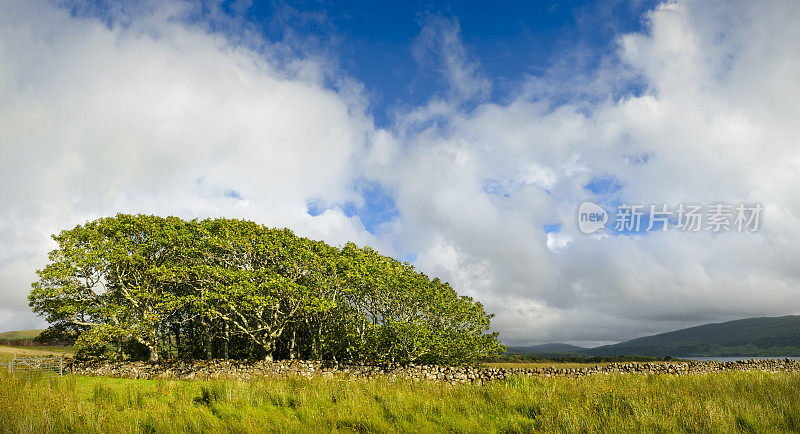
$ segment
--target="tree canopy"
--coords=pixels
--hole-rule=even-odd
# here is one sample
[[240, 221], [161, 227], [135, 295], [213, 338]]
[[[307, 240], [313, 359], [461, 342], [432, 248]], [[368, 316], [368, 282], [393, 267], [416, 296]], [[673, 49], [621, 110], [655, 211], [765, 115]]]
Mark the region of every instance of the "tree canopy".
[[491, 315], [486, 313], [481, 304], [466, 296], [459, 296], [448, 283], [424, 275], [410, 264], [382, 255], [370, 248], [349, 243], [341, 248], [297, 236], [287, 229], [274, 229], [248, 221], [224, 218], [187, 221], [176, 217], [119, 214], [115, 217], [100, 218], [53, 236], [59, 247], [49, 254], [49, 263], [41, 270], [29, 296], [30, 306], [51, 324], [50, 332], [77, 336], [76, 346], [81, 356], [135, 359], [287, 358], [414, 363], [463, 364], [504, 351], [496, 333], [488, 333]]

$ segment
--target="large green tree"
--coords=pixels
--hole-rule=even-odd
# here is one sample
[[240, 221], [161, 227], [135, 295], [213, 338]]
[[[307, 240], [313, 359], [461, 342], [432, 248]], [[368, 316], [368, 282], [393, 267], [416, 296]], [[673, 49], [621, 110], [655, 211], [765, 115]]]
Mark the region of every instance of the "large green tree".
[[155, 362], [163, 358], [297, 358], [461, 364], [503, 351], [495, 333], [488, 333], [490, 317], [475, 300], [459, 296], [450, 285], [416, 271], [413, 266], [351, 243], [341, 249], [248, 221], [229, 219], [183, 220], [179, 218], [121, 214], [114, 217], [98, 219], [53, 236], [59, 248], [50, 253], [50, 263], [40, 271], [29, 298], [32, 308], [58, 329], [77, 333], [79, 354], [112, 357], [146, 357]]

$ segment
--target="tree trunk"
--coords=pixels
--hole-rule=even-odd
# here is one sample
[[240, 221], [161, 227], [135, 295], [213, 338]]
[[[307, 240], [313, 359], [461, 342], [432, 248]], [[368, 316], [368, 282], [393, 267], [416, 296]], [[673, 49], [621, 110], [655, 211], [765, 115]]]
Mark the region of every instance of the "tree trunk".
[[297, 358], [295, 349], [296, 347], [296, 330], [295, 328], [292, 332], [292, 336], [290, 340], [289, 351], [289, 356], [290, 360], [293, 360]]
[[181, 345], [180, 334], [180, 325], [176, 323], [172, 325], [172, 330], [174, 337], [174, 341], [176, 358], [181, 358], [181, 350], [180, 343]]
[[318, 360], [323, 360], [322, 347], [322, 339], [323, 321], [319, 319], [318, 324], [317, 331], [316, 335], [314, 339], [315, 345], [314, 354], [314, 358]]
[[149, 359], [150, 362], [156, 362], [160, 361], [160, 355], [158, 350], [158, 346], [157, 342], [152, 344], [147, 345], [149, 350], [150, 350]]
[[266, 341], [265, 341], [263, 346], [266, 352], [264, 360], [270, 362], [274, 360], [275, 339], [270, 333], [265, 336]]
[[187, 340], [186, 338], [187, 344], [187, 351], [188, 359], [193, 360], [195, 357], [196, 333], [195, 332], [195, 321], [193, 318], [188, 321]]
[[205, 351], [206, 360], [212, 360], [213, 356], [212, 351], [212, 338], [211, 325], [206, 321], [204, 321], [204, 325]]
[[168, 335], [166, 335], [160, 330], [157, 332], [159, 337], [157, 343], [159, 347], [159, 353], [165, 357], [170, 358], [169, 352], [169, 348]]
[[227, 323], [223, 323], [224, 340], [223, 343], [223, 355], [224, 359], [229, 359], [229, 342], [230, 338], [229, 331], [227, 325]]
[[148, 332], [148, 339], [145, 341], [139, 340], [150, 350], [149, 359], [150, 362], [156, 362], [160, 361], [159, 344], [159, 336], [157, 330], [154, 328]]

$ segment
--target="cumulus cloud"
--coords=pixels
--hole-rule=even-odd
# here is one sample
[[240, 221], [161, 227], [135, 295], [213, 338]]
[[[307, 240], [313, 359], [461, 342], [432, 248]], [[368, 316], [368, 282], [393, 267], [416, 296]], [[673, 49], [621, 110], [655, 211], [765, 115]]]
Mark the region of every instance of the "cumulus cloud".
[[[337, 61], [294, 52], [288, 60], [282, 48], [266, 41], [215, 33], [184, 17], [193, 13], [192, 4], [172, 2], [103, 21], [39, 2], [5, 2], [0, 7], [0, 183], [0, 241], [0, 287], [3, 291], [0, 328], [22, 328], [36, 324], [24, 301], [35, 270], [46, 262], [50, 234], [92, 218], [120, 212], [243, 217], [337, 244], [350, 240], [402, 257], [413, 257], [418, 268], [447, 280], [497, 314], [493, 323], [507, 344], [555, 341], [596, 344], [713, 321], [752, 316], [800, 313], [800, 196], [793, 189], [799, 180], [800, 92], [800, 5], [789, 0], [764, 6], [750, 3], [671, 2], [659, 5], [643, 17], [645, 30], [619, 36], [617, 47], [585, 83], [598, 83], [588, 106], [582, 92], [554, 92], [553, 74], [527, 78], [518, 95], [502, 103], [491, 100], [492, 84], [464, 44], [457, 20], [439, 17], [425, 20], [413, 52], [420, 65], [440, 72], [446, 87], [424, 104], [397, 113], [389, 130], [375, 128], [369, 114], [369, 100], [355, 80], [333, 67]], [[763, 224], [757, 233], [661, 233], [589, 237], [576, 228], [577, 204], [585, 200], [649, 203], [761, 202], [765, 208]], [[371, 234], [358, 216], [344, 211], [346, 203], [363, 204], [362, 183], [378, 185], [392, 200], [397, 214]], [[619, 98], [614, 77], [645, 83], [643, 90]], [[612, 180], [618, 188], [600, 194], [584, 187], [598, 180]], [[326, 207], [314, 216], [305, 211], [312, 201]]]
[[[798, 195], [792, 190], [798, 176], [798, 99], [799, 34], [792, 24], [800, 15], [797, 3], [777, 2], [768, 8], [736, 3], [736, 7], [690, 2], [669, 2], [646, 14], [646, 32], [620, 36], [615, 63], [623, 75], [635, 71], [647, 85], [643, 93], [615, 100], [610, 94], [587, 113], [582, 100], [554, 106], [545, 95], [528, 92], [504, 106], [487, 103], [470, 112], [460, 112], [409, 138], [409, 145], [390, 181], [399, 184], [398, 203], [420, 266], [446, 275], [457, 286], [483, 300], [498, 316], [494, 323], [509, 343], [563, 340], [598, 343], [710, 321], [750, 316], [798, 313], [800, 308], [798, 273]], [[576, 231], [576, 205], [583, 199], [603, 200], [583, 187], [597, 177], [614, 177], [622, 186], [613, 199], [637, 203], [726, 202], [762, 202], [765, 207], [765, 223], [757, 234], [687, 234], [675, 231], [641, 236], [586, 237]], [[561, 224], [558, 235], [546, 234], [543, 225]], [[598, 77], [613, 74], [614, 69], [597, 71]]]
[[53, 246], [48, 235], [99, 216], [123, 212], [174, 214], [187, 217], [220, 215], [253, 219], [273, 226], [290, 226], [302, 234], [339, 243], [349, 240], [379, 245], [358, 220], [335, 209], [314, 217], [306, 213], [306, 200], [316, 197], [334, 203], [353, 199], [351, 185], [358, 176], [358, 162], [366, 151], [372, 128], [356, 89], [343, 87], [335, 91], [324, 85], [319, 66], [312, 60], [295, 59], [290, 65], [278, 68], [263, 53], [244, 48], [181, 19], [191, 9], [183, 3], [169, 3], [124, 17], [131, 22], [105, 24], [94, 18], [78, 16], [44, 2], [4, 2], [0, 8], [0, 136], [3, 209], [0, 213], [0, 237], [4, 248], [0, 260], [0, 286], [5, 291], [3, 309], [15, 313], [19, 326], [33, 325], [25, 299], [35, 269], [42, 265]]

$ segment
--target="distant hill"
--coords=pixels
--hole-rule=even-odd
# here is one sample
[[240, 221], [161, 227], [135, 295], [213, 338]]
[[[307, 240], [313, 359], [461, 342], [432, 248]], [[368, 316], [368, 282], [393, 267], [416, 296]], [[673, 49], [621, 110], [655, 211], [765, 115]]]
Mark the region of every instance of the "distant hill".
[[668, 356], [709, 357], [742, 356], [800, 356], [800, 315], [752, 318], [704, 325], [635, 339], [616, 344], [587, 349], [582, 352], [587, 355], [635, 355], [659, 357]]
[[508, 354], [518, 354], [530, 356], [559, 355], [578, 355], [587, 350], [587, 348], [578, 346], [560, 343], [549, 343], [540, 345], [532, 346], [508, 347]]
[[40, 335], [44, 330], [42, 329], [31, 329], [33, 330], [11, 331], [0, 333], [0, 340], [14, 340], [29, 339], [33, 339]]

